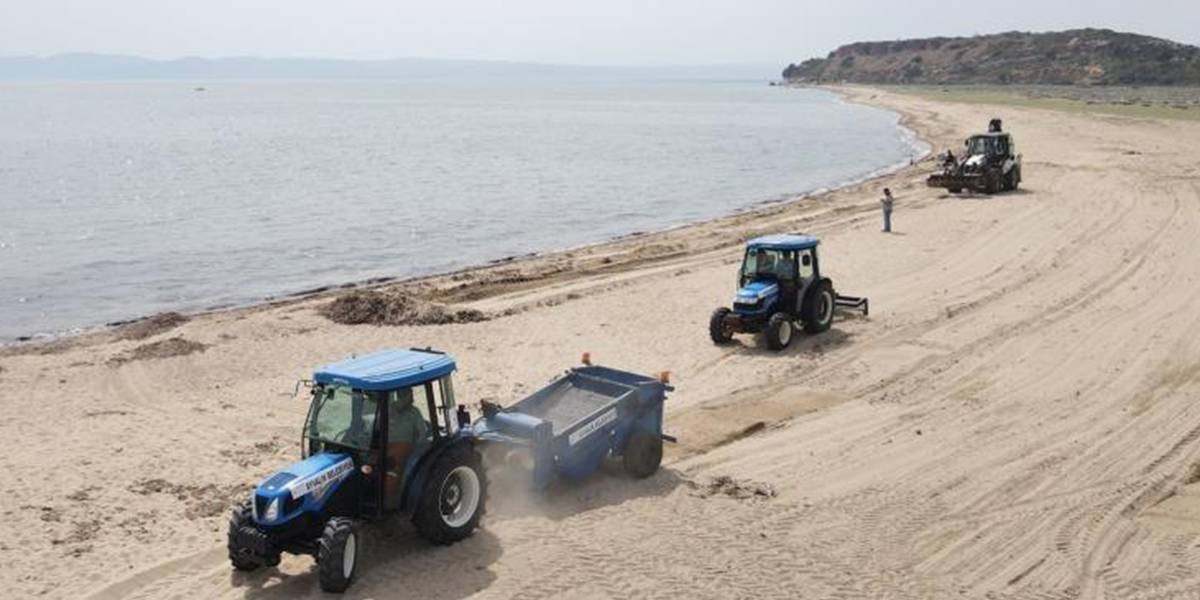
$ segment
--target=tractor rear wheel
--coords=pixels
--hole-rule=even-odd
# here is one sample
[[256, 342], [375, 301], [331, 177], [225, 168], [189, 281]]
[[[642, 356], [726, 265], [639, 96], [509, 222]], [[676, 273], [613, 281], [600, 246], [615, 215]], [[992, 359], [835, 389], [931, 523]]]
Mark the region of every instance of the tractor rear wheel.
[[636, 431], [631, 434], [625, 445], [623, 452], [623, 467], [628, 474], [636, 478], [646, 478], [657, 472], [661, 462], [663, 451], [663, 443], [661, 435], [640, 431]]
[[731, 312], [729, 308], [725, 307], [721, 307], [714, 310], [710, 318], [709, 329], [710, 337], [715, 344], [724, 344], [730, 342], [733, 336], [733, 331], [726, 323], [726, 318]]
[[360, 553], [360, 539], [353, 520], [345, 517], [333, 517], [328, 520], [318, 541], [317, 563], [319, 583], [322, 591], [338, 593], [345, 591], [354, 579]]
[[804, 328], [806, 332], [812, 334], [824, 332], [830, 328], [836, 303], [836, 296], [831, 284], [826, 280], [822, 280], [817, 284], [817, 288], [810, 294], [803, 308], [803, 316]]
[[766, 329], [766, 341], [769, 349], [775, 351], [780, 351], [786, 348], [790, 343], [794, 334], [792, 320], [789, 315], [783, 312], [777, 312], [772, 315], [768, 321]]
[[433, 465], [428, 474], [412, 520], [419, 533], [433, 544], [448, 545], [470, 536], [477, 527], [484, 510], [487, 484], [480, 455], [468, 445], [457, 445], [446, 450]]
[[263, 565], [251, 556], [240, 545], [237, 540], [237, 532], [242, 526], [253, 526], [251, 501], [246, 499], [233, 508], [228, 527], [227, 540], [228, 557], [232, 566], [239, 571], [254, 571]]

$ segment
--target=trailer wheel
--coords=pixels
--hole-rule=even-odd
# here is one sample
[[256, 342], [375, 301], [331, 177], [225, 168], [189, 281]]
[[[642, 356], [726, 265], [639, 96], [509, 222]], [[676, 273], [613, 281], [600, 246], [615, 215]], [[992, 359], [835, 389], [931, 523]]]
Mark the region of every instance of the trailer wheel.
[[948, 188], [948, 191], [953, 194], [956, 194], [961, 193], [962, 189], [960, 188]]
[[448, 449], [439, 457], [430, 470], [413, 516], [413, 522], [420, 534], [434, 544], [448, 545], [470, 536], [477, 527], [484, 510], [487, 482], [483, 472], [481, 456], [472, 448], [464, 444]]
[[356, 573], [360, 554], [360, 539], [353, 520], [345, 517], [333, 517], [328, 520], [318, 541], [317, 561], [319, 582], [321, 589], [327, 592], [341, 593], [346, 590], [353, 580]]
[[829, 281], [825, 280], [819, 282], [817, 288], [812, 292], [803, 308], [804, 312], [803, 316], [804, 328], [806, 332], [812, 334], [824, 332], [830, 328], [836, 303], [836, 296]]
[[227, 537], [227, 545], [229, 560], [235, 570], [242, 571], [253, 571], [263, 566], [238, 544], [237, 533], [242, 526], [248, 526], [252, 524], [251, 500], [246, 499], [233, 508], [229, 523]]
[[733, 331], [726, 323], [726, 319], [731, 311], [726, 307], [720, 307], [714, 310], [710, 318], [709, 329], [710, 337], [715, 344], [725, 344], [732, 340], [733, 335]]
[[783, 312], [777, 312], [772, 315], [768, 321], [766, 329], [766, 338], [768, 349], [775, 351], [780, 351], [786, 348], [791, 342], [793, 335], [793, 327], [791, 317]]
[[628, 474], [636, 478], [646, 478], [657, 472], [661, 462], [663, 450], [663, 443], [661, 435], [651, 433], [643, 431], [636, 431], [631, 434], [623, 451], [623, 467]]

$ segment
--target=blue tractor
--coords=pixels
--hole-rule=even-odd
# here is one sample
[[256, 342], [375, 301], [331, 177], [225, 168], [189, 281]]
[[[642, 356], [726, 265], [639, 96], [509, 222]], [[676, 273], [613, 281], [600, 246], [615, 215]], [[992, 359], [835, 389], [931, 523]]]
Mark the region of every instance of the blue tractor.
[[302, 458], [262, 481], [249, 499], [234, 508], [228, 530], [228, 554], [233, 567], [244, 572], [277, 565], [283, 552], [315, 556], [321, 589], [342, 593], [355, 577], [360, 554], [359, 524], [399, 514], [409, 516], [419, 534], [435, 544], [452, 544], [473, 534], [484, 510], [488, 483], [480, 451], [488, 444], [508, 455], [527, 458], [534, 486], [542, 487], [558, 476], [574, 479], [590, 475], [608, 457], [622, 457], [626, 471], [635, 477], [649, 477], [657, 471], [662, 455], [662, 441], [675, 439], [662, 433], [663, 403], [671, 388], [665, 373], [656, 378], [589, 364], [569, 370], [542, 389], [506, 408], [484, 402], [484, 417], [472, 425], [468, 412], [456, 402], [451, 376], [457, 365], [451, 356], [429, 349], [384, 350], [331, 364], [316, 371], [311, 382], [311, 402], [304, 427]]
[[738, 288], [732, 308], [719, 306], [711, 315], [709, 329], [711, 339], [718, 344], [729, 343], [735, 333], [764, 333], [768, 347], [776, 352], [789, 346], [797, 327], [812, 335], [830, 329], [835, 308], [839, 306], [861, 310], [864, 316], [869, 313], [869, 301], [865, 298], [837, 295], [829, 278], [822, 276], [817, 251], [819, 240], [813, 236], [798, 234], [779, 234], [754, 238], [747, 242], [743, 261], [738, 276]]
[[229, 559], [236, 570], [248, 571], [279, 564], [281, 552], [315, 556], [322, 590], [343, 592], [354, 579], [361, 548], [358, 524], [398, 513], [409, 515], [419, 534], [436, 544], [450, 544], [472, 535], [483, 513], [487, 483], [466, 410], [455, 402], [452, 374], [456, 367], [452, 357], [433, 350], [386, 350], [338, 362], [316, 370], [312, 380], [311, 403], [304, 428], [302, 459], [260, 482], [252, 497], [234, 509], [228, 531]]

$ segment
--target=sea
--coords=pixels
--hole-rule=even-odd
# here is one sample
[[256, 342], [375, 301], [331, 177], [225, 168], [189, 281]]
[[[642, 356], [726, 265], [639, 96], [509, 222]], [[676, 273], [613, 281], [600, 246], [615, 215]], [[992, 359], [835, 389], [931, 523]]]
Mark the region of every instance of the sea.
[[907, 163], [925, 151], [894, 113], [845, 102], [828, 91], [768, 85], [766, 80], [623, 80], [615, 75], [604, 80], [557, 78], [529, 81], [117, 81], [0, 83], [0, 343], [76, 332], [163, 311], [195, 312], [249, 304], [320, 287], [385, 277], [409, 277], [444, 272], [509, 257], [572, 247], [721, 216], [851, 182]]

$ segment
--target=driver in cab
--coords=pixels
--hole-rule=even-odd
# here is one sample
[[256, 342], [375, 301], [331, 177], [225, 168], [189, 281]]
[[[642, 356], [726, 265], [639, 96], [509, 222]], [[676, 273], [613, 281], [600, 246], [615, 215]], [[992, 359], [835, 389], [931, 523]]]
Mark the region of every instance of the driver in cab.
[[395, 502], [400, 500], [396, 489], [404, 479], [408, 461], [415, 447], [425, 442], [429, 436], [429, 425], [422, 414], [414, 405], [414, 397], [412, 388], [404, 388], [394, 392], [388, 407], [387, 474], [387, 497]]
[[761, 276], [765, 275], [773, 277], [781, 281], [786, 281], [794, 278], [794, 267], [793, 263], [785, 258], [778, 257], [775, 252], [764, 250], [760, 250], [755, 253], [755, 271], [756, 275]]

